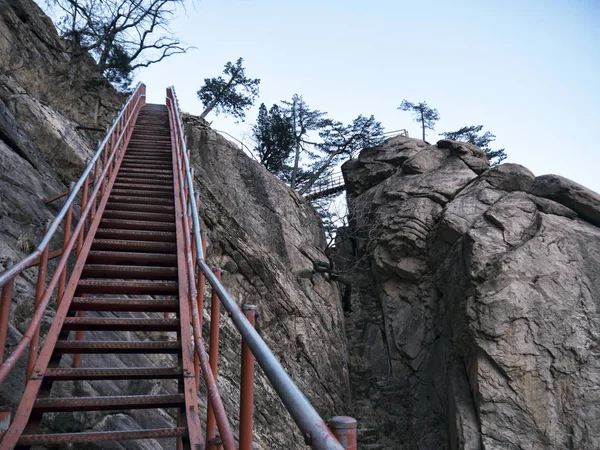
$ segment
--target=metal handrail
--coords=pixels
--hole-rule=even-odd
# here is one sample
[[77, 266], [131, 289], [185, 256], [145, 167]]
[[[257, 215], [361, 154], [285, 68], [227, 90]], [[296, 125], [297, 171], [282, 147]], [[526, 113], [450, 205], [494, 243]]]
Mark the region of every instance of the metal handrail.
[[[95, 213], [97, 192], [104, 194], [106, 178], [112, 176], [113, 164], [118, 156], [123, 154], [121, 147], [122, 140], [128, 138], [138, 111], [145, 101], [145, 86], [140, 83], [126, 103], [78, 181], [70, 189], [70, 194], [58, 215], [46, 228], [46, 233], [35, 251], [15, 265], [0, 273], [0, 287], [2, 287], [2, 302], [10, 304], [15, 277], [29, 267], [36, 264], [39, 258], [44, 261], [38, 274], [38, 286], [34, 311], [29, 326], [13, 350], [0, 367], [0, 383], [5, 379], [30, 344], [30, 358], [27, 377], [28, 379], [37, 355], [37, 344], [40, 322], [57, 285], [60, 287], [56, 302], [60, 302], [60, 292], [66, 278], [67, 262], [72, 250], [77, 246], [78, 253], [85, 230], [85, 224], [91, 211]], [[66, 216], [62, 255], [47, 286], [45, 286], [45, 273], [48, 256], [48, 247], [62, 220]], [[74, 203], [78, 191], [83, 185], [82, 208], [79, 219], [72, 233], [70, 229]], [[97, 170], [99, 159], [103, 153], [102, 174], [93, 174], [96, 181], [88, 200], [87, 190], [88, 186], [87, 179], [93, 171]], [[2, 317], [2, 342], [0, 351], [4, 352], [5, 338], [8, 315]], [[4, 296], [7, 287], [11, 295]]]
[[311, 404], [294, 382], [264, 341], [247, 319], [236, 303], [206, 263], [204, 259], [199, 218], [195, 196], [194, 187], [183, 128], [181, 122], [180, 111], [174, 87], [169, 87], [167, 91], [167, 105], [174, 110], [173, 115], [176, 120], [180, 149], [183, 159], [186, 178], [186, 186], [189, 197], [190, 211], [192, 217], [193, 233], [196, 255], [196, 264], [215, 292], [229, 314], [235, 326], [250, 349], [272, 385], [304, 436], [306, 442], [318, 450], [345, 450]]
[[116, 128], [123, 115], [137, 95], [139, 90], [145, 90], [145, 85], [138, 83], [134, 91], [122, 109], [105, 137], [98, 147], [94, 155], [79, 179], [71, 190], [71, 192], [58, 214], [50, 224], [46, 233], [37, 248], [29, 255], [11, 268], [4, 271], [0, 274], [0, 287], [4, 286], [9, 280], [13, 278], [27, 268], [41, 255], [45, 248], [49, 245], [52, 238], [58, 229], [60, 224], [64, 218], [84, 183], [84, 180], [88, 177], [102, 153], [112, 134]]

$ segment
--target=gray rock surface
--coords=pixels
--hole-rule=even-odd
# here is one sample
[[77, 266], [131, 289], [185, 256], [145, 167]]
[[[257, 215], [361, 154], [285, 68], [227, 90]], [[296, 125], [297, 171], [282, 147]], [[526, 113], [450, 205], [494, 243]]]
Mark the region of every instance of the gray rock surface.
[[[351, 381], [356, 415], [362, 426], [377, 430], [379, 442], [389, 449], [600, 449], [600, 302], [600, 229], [596, 227], [600, 206], [598, 194], [556, 175], [536, 176], [517, 164], [504, 164], [488, 170], [487, 161], [478, 148], [450, 141], [441, 141], [435, 146], [422, 147], [422, 141], [394, 137], [382, 145], [380, 159], [376, 148], [367, 150], [368, 160], [390, 165], [388, 177], [379, 178], [379, 167], [366, 165], [362, 156], [342, 166], [348, 185], [351, 225], [338, 236], [337, 266], [347, 270], [355, 280], [347, 324]], [[412, 149], [410, 158], [404, 158], [408, 148]]]

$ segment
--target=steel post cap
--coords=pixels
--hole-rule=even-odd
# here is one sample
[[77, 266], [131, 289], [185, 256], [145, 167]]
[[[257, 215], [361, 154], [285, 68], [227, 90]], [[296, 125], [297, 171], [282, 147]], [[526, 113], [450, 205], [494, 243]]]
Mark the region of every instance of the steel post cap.
[[335, 416], [330, 419], [329, 424], [331, 428], [338, 429], [350, 429], [357, 428], [357, 422], [354, 418], [347, 416]]

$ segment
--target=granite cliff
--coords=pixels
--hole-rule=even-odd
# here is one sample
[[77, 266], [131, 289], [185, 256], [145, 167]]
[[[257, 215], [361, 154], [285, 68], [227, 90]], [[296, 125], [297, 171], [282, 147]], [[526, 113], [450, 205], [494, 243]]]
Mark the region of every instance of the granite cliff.
[[535, 177], [528, 169], [513, 163], [491, 168], [479, 148], [446, 139], [430, 146], [420, 140], [396, 137], [344, 164], [343, 171], [348, 190], [350, 226], [339, 231], [336, 260], [337, 270], [355, 280], [347, 322], [351, 380], [356, 417], [375, 434], [379, 433], [372, 448], [417, 449], [600, 449], [600, 312], [600, 215], [600, 195], [555, 174]]

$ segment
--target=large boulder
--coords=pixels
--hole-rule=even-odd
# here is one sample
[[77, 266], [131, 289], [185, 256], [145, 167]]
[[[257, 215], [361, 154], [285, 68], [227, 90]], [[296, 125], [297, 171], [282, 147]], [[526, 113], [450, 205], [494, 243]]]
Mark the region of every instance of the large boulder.
[[[527, 168], [507, 163], [490, 169], [484, 154], [474, 146], [442, 140], [435, 146], [427, 146], [404, 160], [398, 151], [398, 171], [375, 184], [367, 166], [344, 165], [344, 177], [354, 181], [347, 187], [352, 223], [343, 233], [354, 245], [338, 247], [359, 250], [337, 258], [353, 273], [355, 282], [348, 319], [351, 382], [359, 421], [378, 432], [383, 448], [513, 449], [600, 448], [600, 352], [597, 345], [600, 334], [600, 258], [600, 196], [574, 182], [554, 175], [535, 177]], [[377, 154], [377, 148], [368, 150], [368, 155]], [[395, 159], [387, 150], [385, 159]], [[362, 176], [369, 181], [365, 191]]]

